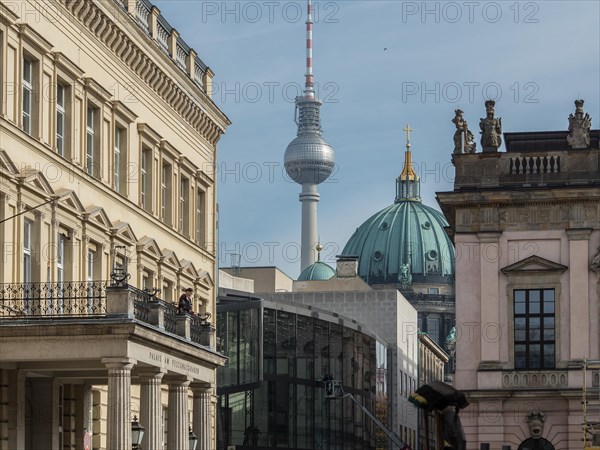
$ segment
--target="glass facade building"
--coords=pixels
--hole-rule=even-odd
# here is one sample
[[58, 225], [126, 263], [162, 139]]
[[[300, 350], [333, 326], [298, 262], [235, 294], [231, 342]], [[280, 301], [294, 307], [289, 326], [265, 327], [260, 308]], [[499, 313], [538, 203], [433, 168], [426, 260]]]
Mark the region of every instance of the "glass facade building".
[[258, 449], [276, 448], [297, 449], [366, 449], [387, 448], [387, 440], [377, 433], [375, 424], [349, 399], [325, 400], [322, 379], [327, 375], [343, 382], [343, 389], [386, 424], [388, 415], [387, 389], [390, 373], [387, 368], [388, 354], [387, 346], [368, 333], [355, 322], [321, 310], [279, 302], [269, 302], [248, 297], [220, 296], [217, 310], [218, 322], [217, 330], [219, 350], [229, 357], [228, 365], [218, 370], [219, 420], [219, 448]]

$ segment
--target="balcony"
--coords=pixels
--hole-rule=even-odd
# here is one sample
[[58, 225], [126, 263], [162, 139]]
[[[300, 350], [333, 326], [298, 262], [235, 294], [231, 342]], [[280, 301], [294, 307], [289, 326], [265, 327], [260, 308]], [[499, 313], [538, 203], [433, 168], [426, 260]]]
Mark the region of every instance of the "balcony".
[[139, 323], [166, 334], [183, 339], [193, 344], [214, 350], [215, 342], [215, 328], [209, 321], [210, 315], [199, 316], [179, 313], [176, 305], [163, 301], [147, 290], [141, 290], [129, 285], [113, 281], [72, 281], [59, 283], [18, 283], [0, 284], [0, 327], [14, 325], [21, 323], [35, 323], [75, 321], [88, 323], [92, 322], [97, 323], [117, 319]]

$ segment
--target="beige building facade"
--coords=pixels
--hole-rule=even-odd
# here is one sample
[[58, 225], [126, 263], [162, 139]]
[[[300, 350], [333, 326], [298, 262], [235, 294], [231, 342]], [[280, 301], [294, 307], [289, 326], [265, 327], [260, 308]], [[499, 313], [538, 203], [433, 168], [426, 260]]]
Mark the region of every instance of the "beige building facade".
[[[145, 0], [60, 0], [49, 2], [17, 0], [0, 4], [0, 236], [3, 256], [0, 265], [0, 449], [83, 449], [83, 433], [93, 433], [93, 449], [130, 449], [131, 420], [136, 413], [147, 432], [142, 448], [186, 449], [190, 424], [203, 449], [213, 448], [214, 436], [215, 369], [225, 361], [214, 349], [216, 257], [216, 201], [214, 173], [218, 141], [230, 122], [211, 99], [213, 73], [152, 4]], [[174, 303], [187, 286], [193, 289], [193, 308], [198, 317], [179, 315]]]
[[[506, 152], [487, 148], [481, 153], [454, 153], [453, 160], [456, 170], [454, 191], [438, 193], [438, 200], [448, 220], [456, 249], [456, 312], [457, 322], [455, 387], [467, 393], [470, 406], [460, 415], [467, 435], [467, 449], [477, 449], [485, 443], [495, 450], [507, 445], [512, 448], [583, 449], [582, 388], [597, 387], [598, 370], [582, 370], [585, 360], [600, 360], [599, 300], [600, 236], [600, 153], [597, 130], [590, 130], [589, 116], [583, 114], [583, 101], [578, 101], [576, 115], [570, 115], [570, 131], [504, 133]], [[597, 405], [587, 420], [600, 418]], [[487, 120], [493, 121], [493, 108]]]

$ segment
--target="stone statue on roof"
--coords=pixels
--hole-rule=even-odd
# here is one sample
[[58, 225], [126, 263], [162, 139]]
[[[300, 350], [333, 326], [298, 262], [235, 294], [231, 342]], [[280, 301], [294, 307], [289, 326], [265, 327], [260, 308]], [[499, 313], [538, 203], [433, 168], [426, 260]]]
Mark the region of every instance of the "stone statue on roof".
[[456, 127], [456, 131], [454, 135], [454, 153], [474, 153], [476, 150], [476, 146], [473, 133], [469, 130], [467, 121], [463, 117], [463, 111], [458, 108], [455, 112], [455, 116], [452, 120]]
[[480, 127], [482, 136], [481, 141], [483, 152], [497, 152], [502, 143], [502, 129], [501, 118], [495, 118], [494, 113], [495, 101], [491, 100], [487, 100], [485, 103], [486, 109], [486, 118], [480, 118]]
[[590, 141], [591, 118], [588, 113], [584, 113], [583, 106], [585, 101], [581, 99], [579, 100], [575, 100], [575, 104], [576, 108], [575, 115], [571, 114], [569, 116], [569, 130], [570, 134], [567, 136], [567, 140], [570, 146], [574, 149], [583, 149], [589, 147]]

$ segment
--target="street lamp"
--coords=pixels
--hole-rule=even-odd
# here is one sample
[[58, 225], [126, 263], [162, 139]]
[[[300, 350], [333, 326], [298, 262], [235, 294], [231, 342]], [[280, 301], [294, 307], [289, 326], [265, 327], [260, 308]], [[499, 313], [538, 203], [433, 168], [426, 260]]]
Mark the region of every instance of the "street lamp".
[[144, 436], [145, 428], [140, 425], [138, 421], [137, 415], [134, 415], [132, 423], [132, 449], [139, 449]]
[[195, 450], [198, 442], [198, 438], [193, 432], [191, 426], [189, 428], [189, 450]]

